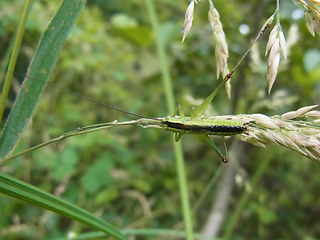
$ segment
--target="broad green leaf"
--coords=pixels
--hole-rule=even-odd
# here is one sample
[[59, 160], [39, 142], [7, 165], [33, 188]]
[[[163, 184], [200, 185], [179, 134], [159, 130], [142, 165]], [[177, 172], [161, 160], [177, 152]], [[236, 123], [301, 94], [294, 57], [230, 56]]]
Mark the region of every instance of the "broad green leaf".
[[[45, 88], [47, 82], [57, 60], [59, 53], [77, 18], [81, 10], [85, 4], [85, 0], [64, 0], [59, 9], [42, 36], [33, 59], [31, 63], [19, 94], [12, 109], [6, 124], [0, 138], [0, 159], [2, 159], [12, 151], [19, 138], [30, 121], [34, 110], [42, 92]], [[36, 81], [36, 79], [40, 79], [43, 81]]]
[[3, 173], [0, 173], [0, 192], [4, 194], [15, 198], [49, 210], [83, 223], [94, 228], [98, 229], [103, 232], [117, 239], [128, 239], [124, 236], [118, 230], [108, 223], [96, 217], [90, 213], [53, 195], [42, 190], [32, 185], [26, 183]]

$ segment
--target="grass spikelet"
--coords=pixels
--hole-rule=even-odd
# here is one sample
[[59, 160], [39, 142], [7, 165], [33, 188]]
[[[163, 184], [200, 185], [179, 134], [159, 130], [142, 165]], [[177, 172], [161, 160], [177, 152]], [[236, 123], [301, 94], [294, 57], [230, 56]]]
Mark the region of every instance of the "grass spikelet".
[[298, 0], [298, 2], [300, 2], [304, 8], [305, 12], [305, 19], [306, 25], [310, 33], [314, 36], [315, 36], [315, 31], [319, 36], [320, 34], [320, 1], [316, 0]]
[[314, 105], [298, 109], [298, 110], [286, 113], [280, 116], [279, 115], [271, 117], [260, 114], [237, 115], [236, 117], [248, 122], [246, 133], [240, 135], [241, 140], [245, 141], [258, 146], [264, 146], [270, 144], [274, 144], [281, 145], [300, 153], [309, 158], [313, 159], [320, 160], [320, 121], [318, 121], [320, 117], [320, 111], [315, 110], [309, 111], [318, 105]]
[[[291, 111], [287, 113], [281, 115], [281, 119], [285, 120], [289, 120], [292, 119], [297, 118], [308, 112], [312, 109], [318, 106], [319, 105], [311, 105], [313, 106], [309, 106], [301, 108], [295, 111]], [[315, 112], [320, 112], [318, 111], [312, 111]]]
[[269, 36], [269, 38], [266, 49], [266, 56], [269, 51], [268, 65], [267, 78], [269, 83], [268, 92], [270, 94], [271, 90], [276, 78], [279, 65], [280, 61], [280, 53], [282, 52], [283, 55], [286, 60], [287, 54], [287, 50], [285, 38], [283, 33], [281, 29], [280, 23], [278, 22], [271, 32]]
[[182, 29], [183, 35], [182, 42], [184, 42], [184, 41], [191, 29], [193, 20], [194, 6], [195, 3], [197, 3], [197, 0], [192, 0], [188, 6], [185, 15], [184, 24]]
[[227, 59], [229, 55], [228, 54], [228, 48], [225, 35], [223, 29], [219, 14], [217, 10], [213, 5], [211, 1], [209, 1], [210, 5], [210, 8], [208, 14], [209, 21], [213, 31], [213, 38], [215, 46], [215, 54], [217, 65], [217, 77], [218, 79], [221, 72], [223, 76], [224, 76], [228, 74]]
[[[208, 0], [209, 6], [208, 19], [213, 31], [213, 40], [215, 47], [215, 54], [217, 70], [217, 78], [219, 78], [220, 72], [224, 78], [229, 72], [227, 64], [228, 54], [228, 48], [224, 31], [223, 30], [222, 24], [220, 20], [220, 16], [217, 10], [214, 6], [211, 0]], [[196, 3], [201, 0], [192, 0], [188, 6], [186, 12], [185, 16], [184, 23], [182, 30], [183, 34], [182, 41], [183, 43], [191, 29], [193, 20], [195, 2]], [[230, 81], [225, 83], [227, 93], [229, 98], [231, 97], [231, 88]]]
[[[220, 20], [220, 16], [217, 10], [214, 6], [212, 2], [212, 1], [209, 0], [209, 4], [210, 6], [208, 14], [208, 18], [213, 31], [213, 39], [215, 47], [215, 54], [217, 69], [217, 77], [218, 79], [221, 72], [222, 76], [222, 77], [226, 76], [229, 72], [227, 64], [228, 54], [228, 48], [224, 31], [223, 30], [222, 24]], [[226, 89], [229, 99], [231, 96], [231, 88], [230, 81], [229, 81], [225, 83], [226, 87]]]

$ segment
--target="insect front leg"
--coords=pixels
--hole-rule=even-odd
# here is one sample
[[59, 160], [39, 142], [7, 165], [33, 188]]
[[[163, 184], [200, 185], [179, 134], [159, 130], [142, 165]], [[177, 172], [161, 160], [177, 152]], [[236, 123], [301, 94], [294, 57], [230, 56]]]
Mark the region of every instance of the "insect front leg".
[[174, 116], [175, 115], [178, 113], [180, 116], [184, 117], [185, 115], [180, 104], [178, 104], [175, 110]]

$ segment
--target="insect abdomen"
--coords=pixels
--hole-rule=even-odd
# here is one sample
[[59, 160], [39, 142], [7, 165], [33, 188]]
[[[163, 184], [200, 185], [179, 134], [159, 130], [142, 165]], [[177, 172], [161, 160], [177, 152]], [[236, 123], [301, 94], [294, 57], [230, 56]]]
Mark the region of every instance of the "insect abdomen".
[[235, 123], [234, 121], [230, 121], [230, 125], [226, 125], [228, 121], [220, 122], [224, 124], [222, 125], [219, 124], [215, 125], [205, 125], [197, 124], [199, 125], [192, 124], [187, 121], [182, 123], [183, 122], [179, 122], [167, 120], [162, 122], [166, 125], [167, 125], [168, 130], [192, 134], [196, 134], [203, 133], [211, 135], [220, 135], [225, 136], [241, 134], [241, 133], [245, 132], [246, 128], [245, 124], [240, 125], [239, 123]]

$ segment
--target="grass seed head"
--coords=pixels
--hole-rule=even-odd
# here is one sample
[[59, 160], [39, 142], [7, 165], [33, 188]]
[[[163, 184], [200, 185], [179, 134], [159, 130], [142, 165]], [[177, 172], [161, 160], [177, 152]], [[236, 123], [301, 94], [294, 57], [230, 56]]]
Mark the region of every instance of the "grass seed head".
[[320, 112], [315, 110], [309, 111], [318, 105], [312, 105], [314, 106], [309, 106], [277, 116], [270, 117], [260, 114], [255, 114], [237, 115], [238, 118], [248, 122], [247, 131], [243, 134], [239, 135], [241, 139], [258, 146], [264, 146], [270, 144], [274, 144], [281, 145], [298, 152], [310, 158], [320, 160], [320, 120], [319, 122]]

